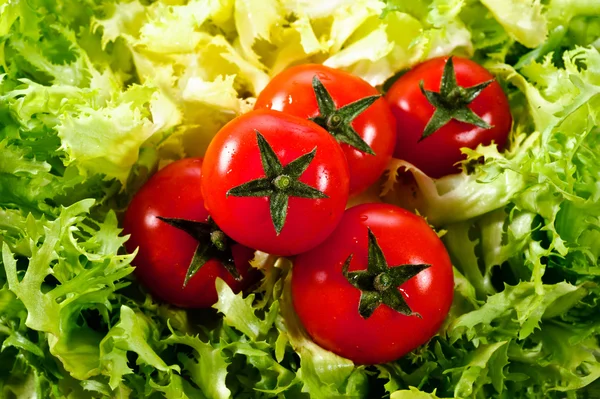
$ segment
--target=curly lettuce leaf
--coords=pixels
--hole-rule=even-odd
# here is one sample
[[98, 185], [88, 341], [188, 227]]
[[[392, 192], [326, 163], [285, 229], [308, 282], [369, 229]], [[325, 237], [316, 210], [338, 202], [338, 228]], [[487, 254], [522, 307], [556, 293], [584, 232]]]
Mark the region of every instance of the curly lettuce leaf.
[[[124, 184], [132, 167], [137, 162], [139, 148], [152, 137], [158, 141], [180, 122], [181, 117], [175, 105], [155, 88], [149, 85], [125, 88], [121, 75], [109, 68], [111, 59], [95, 64], [79, 42], [75, 32], [69, 25], [50, 24], [43, 10], [34, 11], [22, 2], [13, 6], [20, 11], [20, 16], [7, 26], [15, 31], [4, 44], [6, 52], [11, 54], [6, 63], [7, 75], [3, 76], [1, 84], [2, 109], [7, 126], [0, 138], [6, 137], [9, 144], [26, 146], [33, 141], [38, 142], [31, 146], [28, 156], [53, 156], [54, 166], [60, 161], [64, 166], [75, 164], [82, 175], [103, 175], [110, 179], [116, 179]], [[43, 37], [38, 41], [28, 35], [34, 26]], [[60, 55], [74, 61], [68, 63], [63, 59], [54, 59]], [[16, 134], [8, 130], [11, 126], [21, 130]], [[57, 53], [56, 46], [64, 47], [65, 53]], [[46, 176], [41, 186], [47, 185], [51, 177]], [[62, 78], [44, 80], [41, 75]], [[26, 19], [31, 26], [25, 27], [21, 26]]]
[[519, 42], [528, 47], [536, 47], [544, 42], [548, 34], [547, 21], [545, 16], [542, 12], [542, 3], [538, 0], [524, 1], [504, 1], [482, 0], [482, 4], [484, 4], [510, 35]]
[[[7, 243], [3, 243], [2, 254], [8, 287], [16, 296], [27, 310], [26, 326], [31, 329], [46, 333], [50, 352], [61, 361], [64, 369], [77, 379], [85, 379], [97, 373], [100, 336], [92, 329], [80, 326], [76, 322], [84, 309], [95, 309], [106, 316], [111, 307], [109, 300], [114, 291], [126, 285], [120, 280], [134, 270], [129, 265], [134, 256], [129, 255], [116, 255], [124, 240], [117, 235], [119, 231], [114, 214], [109, 213], [105, 222], [94, 229], [76, 225], [82, 222], [82, 214], [87, 213], [93, 204], [93, 200], [86, 200], [64, 209], [56, 220], [46, 224], [37, 239], [44, 242], [30, 240], [28, 251], [30, 255], [27, 271], [20, 279], [17, 273], [17, 263]], [[50, 290], [42, 286], [50, 274], [61, 284]], [[87, 242], [77, 242], [87, 237], [92, 239]], [[98, 233], [96, 237], [89, 236], [91, 232]], [[25, 230], [26, 238], [32, 232]]]

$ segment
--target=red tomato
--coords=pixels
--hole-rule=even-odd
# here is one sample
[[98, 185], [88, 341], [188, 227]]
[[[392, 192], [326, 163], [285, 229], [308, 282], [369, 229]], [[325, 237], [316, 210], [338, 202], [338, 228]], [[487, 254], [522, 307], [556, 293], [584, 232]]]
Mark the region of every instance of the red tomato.
[[170, 164], [153, 175], [134, 197], [126, 211], [123, 225], [125, 233], [131, 235], [125, 246], [129, 252], [138, 251], [135, 260], [137, 278], [156, 296], [179, 307], [204, 308], [212, 306], [217, 300], [215, 281], [217, 277], [223, 279], [234, 291], [238, 292], [256, 280], [257, 274], [248, 263], [253, 257], [253, 250], [238, 244], [231, 245], [231, 250], [237, 270], [242, 277], [242, 281], [236, 281], [216, 258], [209, 259], [187, 283], [183, 289], [187, 271], [199, 242], [184, 231], [161, 220], [157, 217], [188, 219], [192, 221], [207, 222], [209, 215], [204, 206], [200, 189], [202, 162], [202, 158], [188, 158]]
[[[440, 92], [440, 85], [448, 57], [442, 57], [429, 60], [417, 66], [399, 78], [387, 92], [386, 97], [396, 118], [398, 137], [394, 156], [412, 163], [431, 177], [438, 178], [445, 175], [459, 172], [459, 168], [454, 165], [465, 158], [460, 149], [464, 147], [474, 149], [480, 144], [490, 144], [493, 140], [500, 148], [504, 147], [511, 128], [512, 120], [508, 100], [501, 87], [496, 81], [491, 82], [470, 103], [459, 95], [450, 93], [446, 99], [447, 106], [461, 108], [462, 115], [472, 112], [484, 122], [479, 126], [454, 119], [450, 120], [431, 135], [421, 140], [423, 133], [435, 110], [441, 108], [433, 106], [420, 89], [420, 82], [423, 81], [425, 90]], [[494, 78], [487, 70], [471, 60], [452, 56], [456, 82], [465, 90]], [[487, 123], [490, 128], [480, 127]]]
[[[313, 79], [316, 75], [331, 96], [336, 112], [341, 111], [344, 106], [367, 97], [379, 95], [378, 91], [367, 82], [358, 77], [343, 71], [316, 64], [293, 66], [274, 77], [257, 98], [255, 109], [271, 109], [281, 111], [304, 118], [312, 118], [321, 114], [313, 86]], [[390, 160], [396, 141], [395, 120], [385, 99], [381, 98], [365, 103], [370, 105], [354, 119], [349, 124], [374, 154], [366, 153], [347, 143], [338, 130], [343, 127], [343, 123], [336, 129], [328, 129], [339, 141], [349, 164], [350, 174], [350, 194], [353, 195], [363, 191], [378, 180]], [[321, 125], [327, 129], [327, 123], [322, 121]]]
[[[326, 131], [310, 121], [275, 111], [259, 110], [242, 115], [224, 126], [213, 139], [206, 152], [203, 172], [202, 189], [209, 212], [224, 232], [238, 242], [268, 253], [287, 256], [303, 252], [321, 243], [333, 230], [343, 214], [348, 196], [349, 177], [347, 164], [340, 146]], [[242, 194], [243, 186], [255, 189], [254, 194]], [[280, 169], [274, 173], [266, 173], [273, 165]], [[291, 172], [286, 169], [295, 165], [303, 167]], [[267, 168], [264, 157], [272, 165]]]
[[[359, 364], [374, 364], [385, 363], [397, 359], [425, 343], [438, 331], [450, 308], [453, 296], [453, 273], [451, 263], [444, 245], [424, 219], [401, 208], [386, 204], [363, 204], [347, 210], [334, 233], [322, 244], [309, 252], [299, 255], [294, 263], [291, 287], [294, 307], [308, 334], [322, 347]], [[348, 272], [364, 279], [366, 275], [356, 271], [370, 271], [372, 266], [369, 261], [369, 228], [372, 233], [387, 263], [380, 276], [365, 280], [371, 291], [364, 294], [345, 277], [344, 265], [351, 254]], [[405, 304], [419, 316], [400, 313], [386, 304], [388, 300], [375, 307], [370, 316], [364, 317], [359, 313], [359, 304], [364, 303], [364, 296], [380, 294]], [[405, 268], [411, 271], [398, 286], [383, 284], [388, 273], [405, 273]]]

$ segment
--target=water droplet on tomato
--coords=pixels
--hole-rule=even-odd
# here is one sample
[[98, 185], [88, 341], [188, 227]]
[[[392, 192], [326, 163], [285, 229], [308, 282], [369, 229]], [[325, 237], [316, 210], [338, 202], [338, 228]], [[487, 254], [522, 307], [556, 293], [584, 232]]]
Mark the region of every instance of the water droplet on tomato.
[[362, 222], [366, 222], [368, 220], [368, 216], [366, 215], [361, 215], [360, 217], [360, 221]]
[[327, 273], [323, 272], [324, 271], [320, 271], [316, 273], [314, 277], [315, 277], [315, 281], [318, 283], [322, 283], [326, 281], [327, 279]]

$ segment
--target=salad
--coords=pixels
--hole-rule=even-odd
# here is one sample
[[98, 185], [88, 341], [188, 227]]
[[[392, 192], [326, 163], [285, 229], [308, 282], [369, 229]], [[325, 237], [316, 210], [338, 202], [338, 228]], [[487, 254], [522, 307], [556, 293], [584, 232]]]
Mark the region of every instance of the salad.
[[0, 397], [13, 398], [336, 398], [592, 398], [600, 396], [600, 267], [600, 3], [595, 0], [139, 0], [0, 0]]

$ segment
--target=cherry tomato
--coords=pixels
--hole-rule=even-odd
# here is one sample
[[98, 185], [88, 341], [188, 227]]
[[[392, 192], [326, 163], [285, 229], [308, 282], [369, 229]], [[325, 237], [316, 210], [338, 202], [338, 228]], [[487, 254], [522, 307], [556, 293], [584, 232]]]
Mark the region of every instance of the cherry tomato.
[[[312, 118], [337, 138], [341, 145], [349, 165], [350, 173], [350, 194], [353, 195], [361, 192], [377, 181], [390, 161], [396, 140], [395, 120], [385, 99], [378, 96], [379, 92], [367, 82], [358, 77], [343, 71], [316, 64], [293, 66], [274, 77], [257, 98], [255, 109], [273, 109], [304, 118]], [[318, 102], [317, 95], [330, 97], [332, 101], [330, 109]], [[323, 87], [316, 91], [313, 86], [316, 76]], [[352, 118], [346, 116], [346, 112], [354, 116], [356, 111], [362, 111]], [[341, 121], [335, 124], [336, 116], [342, 116]]]
[[[460, 149], [464, 147], [474, 149], [480, 144], [489, 144], [493, 141], [502, 149], [505, 144], [511, 128], [512, 120], [508, 100], [501, 87], [487, 70], [471, 60], [454, 56], [450, 60], [446, 57], [431, 59], [417, 66], [399, 78], [385, 95], [397, 120], [398, 137], [394, 156], [412, 163], [431, 177], [437, 178], [460, 171], [455, 164], [465, 158]], [[419, 86], [422, 81], [424, 90], [435, 93], [425, 95]], [[442, 75], [448, 77], [443, 85]], [[433, 122], [434, 111], [437, 115]]]
[[441, 326], [450, 308], [453, 296], [453, 272], [448, 254], [442, 242], [424, 219], [401, 208], [386, 204], [364, 204], [348, 209], [333, 234], [321, 245], [295, 259], [291, 284], [293, 303], [300, 320], [311, 338], [322, 347], [359, 364], [380, 364], [398, 359], [429, 340]]
[[123, 224], [125, 233], [131, 235], [126, 244], [127, 250], [131, 253], [138, 249], [135, 261], [137, 278], [156, 296], [179, 307], [204, 308], [212, 306], [217, 300], [215, 281], [217, 277], [223, 279], [234, 291], [238, 292], [257, 280], [257, 273], [248, 263], [253, 257], [253, 250], [238, 244], [229, 242], [236, 270], [243, 279], [237, 282], [223, 265], [218, 256], [209, 258], [183, 287], [188, 270], [199, 242], [184, 230], [167, 223], [166, 218], [203, 223], [193, 223], [192, 226], [207, 227], [209, 215], [205, 208], [200, 190], [202, 163], [202, 158], [188, 158], [170, 164], [153, 175], [134, 197], [126, 211]]
[[209, 212], [224, 232], [238, 242], [268, 253], [287, 256], [303, 252], [319, 244], [331, 233], [341, 218], [348, 198], [348, 167], [341, 149], [336, 140], [323, 129], [310, 121], [276, 111], [258, 110], [240, 116], [223, 127], [213, 139], [206, 152], [202, 183], [202, 189]]

